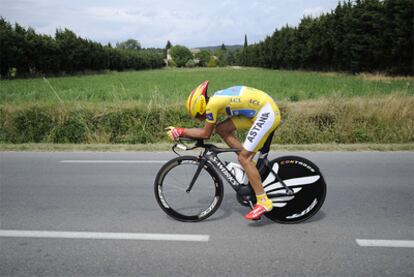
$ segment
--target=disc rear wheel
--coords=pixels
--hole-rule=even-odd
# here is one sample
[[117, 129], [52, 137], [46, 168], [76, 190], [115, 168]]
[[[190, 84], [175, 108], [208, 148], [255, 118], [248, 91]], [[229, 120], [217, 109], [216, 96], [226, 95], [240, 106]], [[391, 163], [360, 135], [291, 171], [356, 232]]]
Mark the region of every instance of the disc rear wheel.
[[326, 184], [322, 175], [318, 167], [310, 161], [304, 158], [295, 156], [288, 156], [275, 159], [270, 162], [270, 166], [289, 188], [293, 189], [293, 194], [289, 195], [284, 187], [268, 169], [262, 176], [264, 189], [268, 196], [273, 201], [273, 210], [265, 214], [271, 220], [282, 223], [297, 223], [305, 220], [313, 216], [321, 207], [325, 199], [326, 193]]

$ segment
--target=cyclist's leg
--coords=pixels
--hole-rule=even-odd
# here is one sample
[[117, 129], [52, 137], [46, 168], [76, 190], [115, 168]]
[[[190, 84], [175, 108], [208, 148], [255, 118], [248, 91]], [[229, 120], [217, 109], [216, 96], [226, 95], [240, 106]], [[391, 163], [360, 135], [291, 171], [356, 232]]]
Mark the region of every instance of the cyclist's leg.
[[226, 143], [229, 147], [242, 149], [243, 145], [242, 144], [239, 140], [234, 134], [234, 131], [238, 129], [246, 129], [250, 128], [253, 122], [249, 119], [245, 117], [241, 116], [235, 116], [230, 118], [229, 118], [218, 124], [215, 130]]
[[239, 159], [241, 164], [245, 169], [251, 185], [257, 195], [262, 195], [264, 192], [263, 186], [261, 180], [260, 175], [255, 165], [252, 169], [249, 162], [253, 157], [256, 152], [263, 147], [267, 140], [269, 136], [273, 134], [275, 130], [280, 123], [280, 113], [273, 108], [269, 103], [268, 105], [263, 107], [259, 112], [254, 123], [253, 124], [248, 133], [243, 146], [244, 151], [240, 152]]
[[252, 187], [255, 192], [257, 200], [257, 204], [253, 210], [246, 215], [246, 219], [258, 219], [264, 213], [272, 210], [273, 204], [264, 191], [259, 171], [251, 161], [251, 159], [258, 150], [258, 149], [262, 148], [270, 134], [276, 129], [280, 122], [280, 113], [269, 103], [262, 108], [257, 115], [255, 121], [249, 131], [243, 146], [244, 150], [239, 156], [239, 160], [244, 169]]
[[239, 161], [245, 170], [246, 174], [253, 189], [257, 195], [261, 195], [265, 193], [264, 190], [261, 179], [260, 174], [256, 166], [252, 161], [253, 158], [258, 150], [256, 149], [261, 149], [266, 141], [269, 135], [273, 133], [274, 129], [272, 129], [267, 132], [262, 140], [256, 146], [253, 151], [246, 150], [245, 145], [243, 145], [243, 150], [239, 154]]
[[[258, 149], [262, 148], [268, 137], [278, 125], [280, 121], [278, 110], [276, 112], [273, 106], [269, 104], [260, 110], [255, 120], [253, 120], [243, 116], [234, 116], [229, 118], [217, 125], [216, 131], [220, 136], [230, 147], [242, 149], [238, 156], [239, 161], [245, 170], [248, 178], [253, 189], [257, 195], [263, 194], [264, 190], [261, 181], [260, 175], [256, 167], [256, 165], [252, 160]], [[254, 132], [254, 135], [246, 137], [246, 140], [243, 145], [234, 134], [234, 130], [246, 129], [250, 129], [249, 133]], [[267, 115], [265, 121], [261, 116]], [[263, 130], [258, 133], [258, 129]]]
[[229, 118], [222, 122], [216, 127], [216, 131], [220, 136], [230, 147], [242, 149], [238, 156], [239, 161], [244, 169], [252, 187], [256, 194], [257, 195], [263, 194], [264, 192], [261, 182], [260, 174], [252, 160], [256, 152], [246, 150], [238, 139], [234, 134], [235, 129], [247, 129], [251, 127], [254, 121], [243, 116], [235, 116], [230, 118]]
[[256, 196], [256, 205], [249, 213], [245, 215], [245, 218], [251, 220], [256, 220], [260, 218], [263, 214], [272, 210], [273, 208], [273, 204], [272, 200], [268, 198], [264, 190], [262, 183], [260, 174], [256, 166], [252, 161], [252, 159], [256, 152], [251, 152], [243, 148], [239, 155], [239, 161], [241, 165], [242, 165], [249, 180], [250, 184], [254, 191]]
[[261, 180], [260, 174], [257, 168], [256, 169], [256, 165], [252, 160], [256, 152], [251, 152], [243, 148], [242, 147], [242, 151], [238, 154], [238, 159], [240, 163], [244, 169], [250, 183], [256, 195], [260, 195], [264, 193], [264, 191]]

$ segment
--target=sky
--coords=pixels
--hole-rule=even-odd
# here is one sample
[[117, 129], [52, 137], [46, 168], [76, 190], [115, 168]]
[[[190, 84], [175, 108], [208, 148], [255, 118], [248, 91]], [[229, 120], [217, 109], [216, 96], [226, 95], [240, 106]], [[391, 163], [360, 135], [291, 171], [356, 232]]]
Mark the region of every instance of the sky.
[[144, 48], [155, 47], [164, 48], [168, 40], [174, 45], [180, 44], [191, 48], [207, 46], [243, 44], [246, 33], [249, 44], [258, 42], [287, 24], [291, 26], [297, 26], [303, 16], [308, 15], [316, 16], [330, 11], [336, 7], [339, 0], [211, 0], [92, 0], [0, 0], [0, 15], [12, 24], [16, 22], [25, 27], [32, 27], [38, 33], [54, 35], [57, 28], [68, 28], [80, 36], [103, 44], [121, 42], [131, 38], [138, 40]]

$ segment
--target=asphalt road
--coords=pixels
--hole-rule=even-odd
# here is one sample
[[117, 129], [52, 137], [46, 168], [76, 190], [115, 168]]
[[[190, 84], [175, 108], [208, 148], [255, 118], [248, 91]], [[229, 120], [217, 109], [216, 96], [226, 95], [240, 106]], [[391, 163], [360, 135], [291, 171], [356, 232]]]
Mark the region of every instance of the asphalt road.
[[[414, 152], [309, 153], [295, 153], [310, 159], [320, 167], [328, 184], [328, 191], [325, 203], [320, 212], [307, 222], [293, 225], [276, 224], [266, 219], [259, 222], [247, 222], [242, 216], [249, 211], [237, 203], [232, 189], [225, 183], [225, 198], [219, 210], [207, 220], [199, 223], [182, 223], [169, 218], [158, 206], [153, 196], [153, 180], [163, 161], [175, 156], [170, 153], [9, 153], [0, 153], [0, 276], [265, 276], [413, 276], [414, 268], [414, 206]], [[380, 244], [382, 240], [394, 247], [358, 245], [357, 239]], [[172, 238], [183, 235], [184, 241], [174, 241], [156, 234], [170, 234]], [[42, 238], [35, 238], [35, 231], [55, 231]], [[204, 240], [185, 241], [186, 235], [200, 235]], [[102, 239], [98, 236], [116, 232], [113, 238]], [[90, 238], [80, 238], [88, 233]], [[272, 153], [273, 158], [281, 153]]]

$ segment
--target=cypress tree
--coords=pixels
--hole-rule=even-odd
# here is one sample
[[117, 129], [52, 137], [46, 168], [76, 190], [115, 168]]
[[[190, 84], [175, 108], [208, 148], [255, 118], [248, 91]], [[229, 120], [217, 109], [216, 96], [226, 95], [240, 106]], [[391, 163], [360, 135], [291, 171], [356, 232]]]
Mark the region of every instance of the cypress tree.
[[297, 27], [284, 26], [280, 30], [276, 29], [274, 33], [258, 44], [248, 45], [246, 36], [239, 60], [242, 65], [292, 69], [306, 68], [312, 70], [341, 70], [354, 72], [369, 71], [383, 71], [394, 74], [414, 74], [413, 55], [414, 31], [414, 0], [359, 0], [349, 1], [339, 2], [336, 8], [329, 13], [321, 15], [315, 18], [307, 16], [302, 19]]

